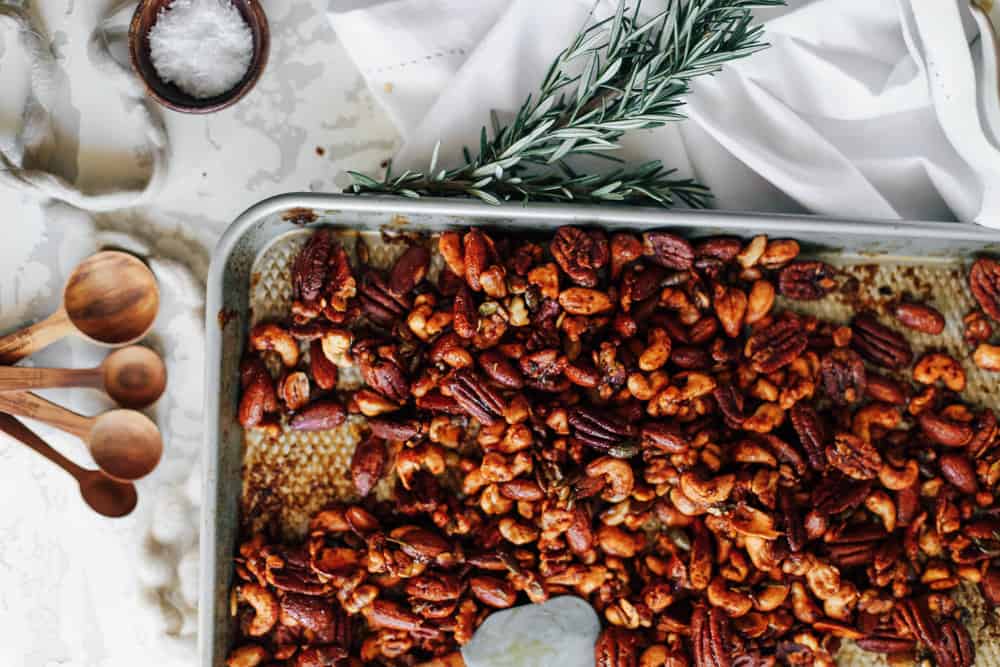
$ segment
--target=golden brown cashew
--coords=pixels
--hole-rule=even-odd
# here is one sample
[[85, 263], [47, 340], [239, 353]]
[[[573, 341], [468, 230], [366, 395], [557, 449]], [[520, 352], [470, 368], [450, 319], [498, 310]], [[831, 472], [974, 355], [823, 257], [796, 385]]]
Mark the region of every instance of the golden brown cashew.
[[237, 587], [237, 598], [238, 602], [247, 604], [254, 609], [254, 614], [246, 626], [246, 633], [251, 636], [257, 637], [265, 635], [274, 627], [279, 615], [279, 606], [275, 595], [264, 587], [255, 583], [244, 583]]
[[959, 392], [963, 391], [966, 385], [966, 375], [960, 363], [949, 355], [942, 353], [928, 353], [919, 360], [913, 369], [913, 377], [916, 382], [926, 385], [933, 385], [939, 380], [943, 382], [946, 387], [952, 391]]

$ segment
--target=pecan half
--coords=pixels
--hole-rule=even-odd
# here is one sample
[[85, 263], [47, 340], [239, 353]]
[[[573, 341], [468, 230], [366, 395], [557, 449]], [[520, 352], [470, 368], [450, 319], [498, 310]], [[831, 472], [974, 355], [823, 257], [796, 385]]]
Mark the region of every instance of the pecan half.
[[912, 348], [906, 339], [899, 333], [881, 324], [870, 313], [863, 313], [856, 316], [852, 321], [853, 335], [851, 341], [852, 347], [868, 361], [876, 365], [890, 369], [897, 370], [909, 365], [913, 359]]
[[743, 423], [747, 417], [744, 408], [744, 397], [734, 385], [730, 383], [719, 384], [713, 389], [712, 394], [715, 399], [727, 425], [731, 428], [738, 429]]
[[810, 465], [813, 469], [821, 472], [827, 468], [827, 460], [824, 452], [826, 437], [826, 428], [816, 410], [803, 402], [798, 402], [791, 409], [789, 415], [794, 429], [806, 454]]
[[839, 405], [846, 405], [860, 401], [864, 397], [867, 384], [867, 377], [863, 361], [858, 354], [850, 350], [842, 348], [837, 348], [824, 355], [821, 364], [821, 375], [823, 389], [830, 398]]
[[883, 462], [881, 457], [873, 445], [852, 434], [844, 433], [838, 433], [834, 439], [834, 443], [826, 448], [826, 457], [830, 465], [838, 469], [846, 475], [855, 479], [864, 480], [876, 478]]
[[396, 295], [391, 291], [387, 282], [378, 272], [371, 270], [362, 275], [359, 291], [359, 298], [362, 312], [375, 323], [382, 326], [388, 327], [396, 320], [405, 316], [410, 306], [409, 300], [400, 295]]
[[969, 284], [973, 295], [983, 310], [994, 320], [1000, 320], [1000, 263], [990, 258], [980, 258], [975, 261], [969, 273]]
[[638, 653], [637, 648], [639, 641], [639, 636], [634, 632], [621, 627], [609, 626], [602, 631], [596, 643], [594, 651], [595, 661], [595, 667], [638, 667]]
[[590, 408], [580, 407], [574, 407], [569, 411], [568, 422], [571, 427], [576, 438], [589, 447], [622, 458], [628, 458], [637, 454], [637, 449], [633, 441], [639, 433], [636, 426], [621, 419], [602, 413]]
[[548, 247], [559, 266], [572, 282], [583, 287], [592, 288], [596, 286], [598, 281], [598, 270], [608, 263], [609, 255], [608, 242], [603, 232], [596, 230], [585, 230], [570, 226], [565, 226], [558, 229]]
[[725, 614], [721, 609], [699, 605], [694, 611], [691, 618], [691, 638], [693, 646], [694, 667], [730, 667], [732, 663], [731, 655], [732, 641], [730, 636], [729, 621]]
[[671, 233], [659, 231], [643, 233], [643, 253], [658, 265], [671, 269], [685, 271], [692, 268], [694, 259], [694, 249], [688, 241]]
[[482, 378], [468, 369], [459, 369], [452, 373], [445, 382], [446, 387], [463, 411], [485, 425], [491, 425], [501, 420], [504, 412], [504, 402], [496, 392], [492, 390]]
[[320, 297], [326, 282], [329, 269], [329, 260], [334, 241], [331, 231], [325, 228], [321, 228], [311, 235], [294, 260], [291, 271], [291, 278], [293, 293], [293, 299], [309, 302], [316, 301]]
[[783, 296], [796, 300], [817, 300], [826, 296], [836, 285], [834, 278], [837, 274], [836, 270], [830, 265], [820, 261], [795, 261], [780, 270], [778, 283], [779, 291]]
[[771, 373], [786, 366], [799, 357], [808, 345], [808, 340], [798, 319], [783, 319], [756, 331], [748, 339], [743, 353], [749, 360], [754, 371], [761, 373]]
[[953, 619], [946, 619], [940, 624], [940, 641], [932, 647], [936, 665], [940, 667], [971, 667], [975, 659], [975, 649], [968, 632], [964, 625]]

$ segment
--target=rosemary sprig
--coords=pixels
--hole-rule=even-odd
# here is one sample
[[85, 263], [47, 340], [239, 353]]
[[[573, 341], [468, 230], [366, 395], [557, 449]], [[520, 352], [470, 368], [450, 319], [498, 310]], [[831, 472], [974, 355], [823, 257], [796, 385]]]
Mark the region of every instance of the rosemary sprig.
[[767, 46], [762, 40], [762, 27], [752, 25], [752, 7], [782, 4], [782, 0], [669, 0], [665, 11], [645, 21], [639, 15], [641, 0], [629, 11], [621, 0], [615, 15], [583, 30], [552, 64], [536, 95], [527, 98], [509, 124], [503, 125], [493, 113], [491, 133], [483, 126], [477, 155], [464, 148], [464, 164], [451, 169], [438, 167], [439, 142], [426, 171], [409, 170], [394, 176], [390, 164], [382, 181], [357, 172], [349, 172], [355, 181], [348, 190], [355, 193], [386, 193], [411, 197], [432, 196], [473, 196], [494, 205], [507, 200], [655, 203], [667, 207], [679, 200], [692, 207], [705, 207], [712, 196], [707, 188], [693, 180], [671, 178], [675, 170], [665, 168], [658, 159], [634, 167], [622, 166], [601, 174], [577, 174], [568, 161], [579, 156], [595, 156], [622, 162], [608, 153], [620, 148], [619, 140], [627, 131], [659, 127], [684, 117], [680, 110], [693, 78], [718, 72], [724, 63], [745, 57]]

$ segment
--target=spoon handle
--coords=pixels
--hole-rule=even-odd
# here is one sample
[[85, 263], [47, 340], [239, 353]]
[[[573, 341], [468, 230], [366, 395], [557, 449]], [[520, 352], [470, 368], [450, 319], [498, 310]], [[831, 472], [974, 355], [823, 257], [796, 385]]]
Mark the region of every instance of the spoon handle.
[[57, 311], [45, 319], [6, 336], [0, 337], [0, 364], [12, 364], [44, 348], [72, 332], [72, 325], [64, 308], [60, 307]]
[[79, 481], [85, 470], [64, 456], [52, 447], [40, 437], [17, 419], [7, 414], [0, 413], [0, 431], [21, 442], [66, 471], [68, 473]]
[[66, 409], [29, 392], [16, 391], [0, 393], [0, 411], [19, 416], [32, 418], [74, 435], [84, 440], [88, 437], [93, 420]]
[[0, 392], [59, 387], [95, 387], [100, 388], [102, 384], [102, 377], [100, 369], [66, 369], [44, 368], [8, 367], [0, 367]]

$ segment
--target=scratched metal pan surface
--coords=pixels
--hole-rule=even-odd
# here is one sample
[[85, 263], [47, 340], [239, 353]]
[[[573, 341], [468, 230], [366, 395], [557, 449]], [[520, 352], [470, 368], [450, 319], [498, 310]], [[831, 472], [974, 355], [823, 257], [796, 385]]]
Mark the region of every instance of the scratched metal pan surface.
[[[978, 253], [1000, 253], [1000, 233], [970, 224], [838, 220], [813, 217], [547, 204], [491, 206], [472, 201], [357, 197], [320, 194], [288, 194], [267, 200], [246, 211], [229, 227], [215, 250], [209, 275], [206, 320], [207, 324], [204, 495], [201, 531], [200, 651], [202, 667], [221, 667], [234, 638], [235, 624], [228, 610], [233, 558], [242, 511], [275, 516], [287, 537], [300, 535], [307, 515], [323, 503], [349, 491], [343, 475], [359, 429], [353, 419], [335, 432], [316, 434], [289, 434], [267, 443], [242, 430], [235, 419], [239, 396], [238, 367], [249, 326], [262, 318], [286, 316], [290, 301], [289, 262], [313, 226], [335, 226], [349, 251], [358, 238], [364, 238], [374, 265], [387, 265], [395, 254], [388, 233], [424, 232], [431, 234], [450, 228], [476, 226], [516, 235], [545, 235], [561, 225], [576, 224], [641, 231], [660, 227], [688, 237], [724, 234], [798, 239], [806, 256], [820, 256], [856, 278], [853, 290], [806, 309], [800, 302], [793, 307], [844, 322], [861, 306], [880, 310], [895, 296], [908, 294], [933, 302], [949, 321], [944, 336], [911, 335], [917, 353], [932, 346], [968, 358], [961, 339], [961, 317], [974, 307], [964, 281], [969, 261]], [[978, 645], [979, 665], [1000, 665], [1000, 643], [987, 640], [997, 632], [975, 595], [965, 595]], [[997, 400], [1000, 383], [966, 363], [970, 401]], [[847, 650], [837, 657], [842, 665], [876, 664], [869, 655]], [[341, 379], [346, 385], [357, 380], [348, 373]]]

